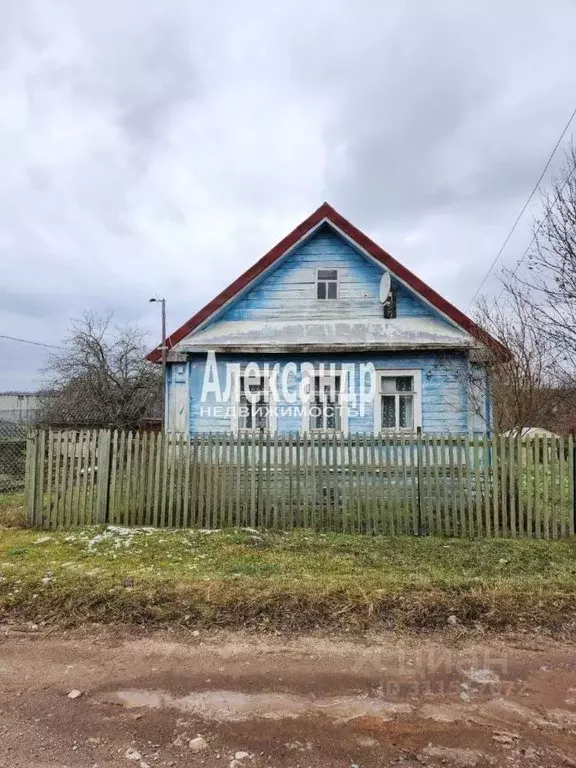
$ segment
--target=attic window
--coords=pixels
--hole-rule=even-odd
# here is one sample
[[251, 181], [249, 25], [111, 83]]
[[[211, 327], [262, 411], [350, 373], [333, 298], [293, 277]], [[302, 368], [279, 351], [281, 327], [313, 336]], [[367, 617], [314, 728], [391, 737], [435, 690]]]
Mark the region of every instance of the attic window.
[[317, 298], [322, 300], [329, 299], [337, 299], [338, 273], [338, 269], [317, 269]]

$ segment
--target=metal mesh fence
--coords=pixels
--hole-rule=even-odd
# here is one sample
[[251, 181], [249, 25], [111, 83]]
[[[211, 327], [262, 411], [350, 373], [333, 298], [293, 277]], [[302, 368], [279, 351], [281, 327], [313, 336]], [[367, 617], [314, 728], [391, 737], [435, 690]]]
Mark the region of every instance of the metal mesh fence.
[[23, 423], [0, 421], [0, 502], [3, 496], [24, 492], [27, 425]]

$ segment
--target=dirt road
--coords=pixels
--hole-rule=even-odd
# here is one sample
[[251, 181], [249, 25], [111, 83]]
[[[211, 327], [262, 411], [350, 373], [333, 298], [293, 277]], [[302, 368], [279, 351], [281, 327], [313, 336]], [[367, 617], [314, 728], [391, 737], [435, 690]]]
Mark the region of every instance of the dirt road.
[[234, 768], [289, 766], [293, 768], [449, 765], [460, 766], [576, 766], [576, 656], [573, 646], [520, 637], [456, 646], [446, 641], [388, 635], [369, 642], [224, 634], [212, 635], [122, 634], [101, 630], [65, 635], [7, 631], [0, 638], [0, 766], [58, 768], [63, 766], [110, 767], [198, 766]]

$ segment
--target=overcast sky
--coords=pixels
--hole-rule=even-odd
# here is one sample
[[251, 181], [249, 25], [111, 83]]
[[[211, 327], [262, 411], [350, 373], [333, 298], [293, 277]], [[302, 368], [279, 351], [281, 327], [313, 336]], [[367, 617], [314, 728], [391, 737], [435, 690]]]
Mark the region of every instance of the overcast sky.
[[[176, 328], [325, 200], [464, 311], [532, 187], [576, 102], [576, 4], [573, 0], [437, 1], [259, 0], [201, 3], [188, 0], [0, 0], [0, 333], [58, 344], [71, 319], [86, 309], [116, 307], [120, 318], [141, 324], [158, 335], [158, 308], [147, 302], [152, 293], [167, 296], [170, 330]], [[0, 339], [0, 390], [38, 388], [45, 350]], [[529, 214], [505, 251], [504, 262], [512, 265], [531, 239]]]

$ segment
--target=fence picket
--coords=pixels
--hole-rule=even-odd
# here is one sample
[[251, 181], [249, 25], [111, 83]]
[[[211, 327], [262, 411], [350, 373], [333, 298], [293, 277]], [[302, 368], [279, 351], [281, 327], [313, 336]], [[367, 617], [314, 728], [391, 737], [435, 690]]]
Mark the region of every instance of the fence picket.
[[442, 527], [441, 486], [439, 466], [440, 462], [439, 451], [439, 441], [438, 437], [434, 436], [431, 443], [433, 482], [433, 506], [434, 532], [438, 534], [442, 534]]
[[375, 440], [375, 447], [377, 458], [377, 470], [378, 476], [376, 492], [376, 503], [377, 525], [377, 530], [379, 534], [386, 534], [386, 519], [384, 502], [385, 498], [384, 491], [384, 445], [381, 432]]
[[218, 527], [218, 508], [219, 498], [218, 496], [220, 464], [219, 451], [219, 434], [218, 432], [213, 435], [211, 443], [210, 452], [211, 478], [211, 485], [210, 524], [210, 528], [215, 531]]
[[502, 532], [499, 522], [499, 447], [497, 435], [493, 434], [490, 441], [491, 474], [492, 486], [492, 492], [491, 496], [492, 502], [492, 536], [501, 536]]
[[109, 502], [108, 519], [113, 522], [115, 522], [116, 516], [116, 488], [117, 478], [118, 456], [118, 431], [114, 430], [112, 434], [111, 443], [110, 474], [110, 483]]
[[[60, 483], [60, 477], [62, 454], [62, 442], [61, 431], [58, 430], [53, 433], [54, 445], [53, 449], [54, 455], [54, 486], [52, 496], [52, 502], [50, 510], [50, 527], [54, 528], [58, 527], [59, 519], [59, 505]], [[27, 480], [32, 483], [36, 480], [33, 475], [30, 466], [27, 466]], [[27, 482], [27, 489], [30, 484]]]
[[484, 536], [491, 536], [491, 483], [490, 481], [492, 460], [488, 438], [485, 436], [481, 438], [482, 460], [483, 475], [482, 482], [482, 494], [484, 505]]
[[57, 494], [56, 501], [56, 520], [55, 524], [57, 528], [65, 527], [65, 496], [66, 480], [67, 460], [68, 444], [69, 436], [68, 432], [60, 431], [59, 435], [58, 450], [59, 463], [58, 470], [58, 474], [55, 480]]
[[191, 495], [190, 507], [191, 511], [190, 516], [190, 523], [193, 529], [199, 527], [199, 474], [200, 470], [199, 451], [199, 436], [194, 436], [190, 438], [191, 452], [191, 482], [190, 497]]
[[542, 447], [541, 438], [537, 435], [534, 439], [534, 482], [535, 490], [534, 494], [535, 512], [535, 534], [538, 539], [542, 536], [542, 527], [541, 498], [540, 475], [542, 456], [541, 445]]
[[473, 466], [474, 470], [475, 520], [474, 535], [481, 536], [483, 531], [482, 518], [482, 504], [481, 481], [481, 463], [482, 455], [480, 449], [479, 435], [475, 434], [473, 441]]
[[184, 464], [184, 473], [183, 504], [183, 509], [182, 528], [188, 528], [190, 524], [190, 484], [191, 462], [191, 441], [187, 434], [184, 438], [184, 454], [183, 458]]
[[77, 432], [71, 432], [70, 435], [69, 447], [66, 464], [66, 479], [65, 512], [65, 523], [66, 527], [73, 527], [73, 503], [74, 469], [75, 456], [77, 447]]
[[345, 466], [346, 474], [343, 478], [343, 485], [346, 489], [345, 498], [346, 522], [346, 526], [345, 530], [354, 533], [356, 528], [355, 524], [354, 503], [353, 465], [353, 437], [350, 431], [346, 437], [346, 462]]
[[418, 532], [421, 508], [422, 532], [445, 535], [558, 537], [574, 534], [574, 437], [526, 438], [519, 435], [465, 438], [437, 435], [411, 437], [401, 433], [374, 436], [331, 433], [272, 435], [255, 431], [231, 435], [216, 433], [194, 437], [108, 430], [30, 431], [26, 462], [26, 509], [31, 524], [51, 528], [111, 522], [129, 525], [151, 524], [172, 527], [272, 526], [286, 530], [303, 526], [325, 531], [347, 531], [393, 535]]
[[508, 531], [507, 518], [507, 491], [506, 493], [507, 477], [506, 448], [506, 439], [502, 434], [499, 438], [499, 485], [501, 498], [500, 499], [500, 523], [502, 535], [503, 537], [507, 536]]
[[549, 492], [549, 464], [548, 455], [550, 442], [548, 438], [542, 438], [542, 463], [543, 485], [543, 509], [544, 537], [549, 539], [550, 533], [549, 527], [550, 523]]
[[132, 448], [133, 452], [132, 467], [131, 490], [129, 508], [129, 525], [133, 526], [137, 524], [137, 513], [138, 505], [141, 493], [140, 463], [141, 445], [141, 435], [139, 431], [135, 431]]
[[152, 511], [152, 524], [155, 528], [159, 526], [160, 503], [161, 487], [162, 465], [164, 435], [161, 433], [157, 435], [155, 443], [154, 468], [153, 496]]
[[441, 497], [442, 510], [440, 520], [441, 526], [443, 523], [443, 533], [446, 537], [450, 535], [449, 491], [449, 477], [448, 473], [449, 461], [449, 440], [440, 435], [438, 439], [439, 449], [439, 457], [440, 465], [439, 470], [443, 487]]
[[566, 511], [568, 504], [566, 497], [565, 484], [565, 479], [566, 443], [564, 437], [560, 435], [558, 449], [558, 469], [559, 491], [559, 507], [558, 511], [559, 517], [559, 529], [558, 534], [563, 538], [566, 534]]
[[[533, 440], [527, 439], [524, 443], [523, 447], [525, 467], [525, 500], [524, 504], [525, 508], [525, 532], [529, 535], [533, 535], [533, 528], [534, 524], [533, 517], [533, 496], [534, 492], [533, 471]], [[523, 487], [520, 488], [522, 493]]]
[[[168, 483], [168, 495], [167, 518], [167, 524], [169, 528], [173, 528], [175, 523], [175, 481], [177, 461], [177, 438], [172, 432], [168, 437], [168, 454], [169, 460], [166, 468]], [[212, 461], [209, 465], [212, 466]]]
[[42, 526], [43, 522], [45, 503], [45, 472], [46, 450], [46, 431], [42, 430], [37, 441], [37, 446], [36, 450], [37, 456], [36, 466], [38, 471], [38, 477], [36, 489], [36, 512], [34, 520], [36, 525]]
[[447, 500], [445, 513], [446, 521], [446, 532], [448, 536], [457, 536], [457, 522], [455, 516], [455, 511], [453, 499], [454, 495], [454, 487], [455, 465], [454, 457], [455, 441], [450, 434], [447, 439], [445, 451], [446, 451], [445, 470], [445, 482], [447, 490]]
[[126, 464], [126, 447], [127, 433], [123, 428], [119, 435], [117, 459], [116, 482], [116, 493], [114, 513], [112, 519], [117, 524], [124, 522], [124, 499], [126, 479], [126, 474], [125, 470]]
[[467, 524], [466, 505], [467, 503], [465, 485], [465, 453], [467, 449], [465, 441], [460, 437], [455, 440], [455, 453], [456, 471], [459, 505], [458, 503], [459, 513], [458, 517], [459, 527], [459, 536], [466, 536], [467, 532]]
[[184, 474], [183, 455], [184, 451], [183, 438], [182, 432], [175, 434], [174, 458], [173, 465], [175, 469], [174, 488], [174, 527], [178, 528], [182, 527], [183, 511], [183, 486]]
[[558, 463], [556, 460], [558, 456], [558, 446], [556, 437], [553, 434], [550, 439], [550, 486], [551, 490], [550, 497], [550, 509], [551, 517], [550, 526], [551, 524], [550, 535], [553, 538], [557, 538], [558, 534], [557, 528], [558, 518], [557, 512], [558, 508], [557, 477], [557, 469]]
[[54, 454], [53, 437], [52, 430], [48, 430], [47, 435], [48, 450], [47, 465], [47, 472], [45, 498], [43, 509], [41, 527], [45, 528], [50, 527], [52, 504], [53, 465]]
[[399, 434], [399, 440], [397, 444], [398, 462], [398, 492], [399, 514], [399, 519], [402, 532], [407, 535], [410, 534], [410, 510], [408, 500], [408, 490], [409, 486], [407, 476], [406, 445], [404, 432]]
[[294, 525], [298, 528], [302, 527], [302, 480], [301, 476], [302, 472], [301, 461], [301, 448], [302, 442], [299, 435], [297, 433], [294, 439], [294, 459], [296, 466], [295, 513]]
[[514, 491], [517, 507], [517, 528], [519, 536], [523, 536], [525, 527], [525, 501], [523, 491], [523, 472], [525, 457], [524, 445], [522, 435], [518, 432], [515, 442], [514, 485]]
[[574, 438], [571, 434], [568, 439], [568, 465], [569, 491], [569, 508], [568, 512], [569, 528], [569, 535], [574, 537], [575, 531], [575, 523], [574, 525], [576, 506], [576, 480], [574, 462]]
[[148, 501], [148, 479], [149, 475], [148, 452], [148, 433], [144, 432], [141, 444], [140, 469], [139, 487], [140, 495], [138, 501], [138, 506], [136, 512], [136, 521], [139, 526], [144, 525], [145, 518]]
[[[146, 499], [145, 508], [142, 512], [143, 518], [143, 523], [147, 526], [151, 525], [152, 521], [153, 501], [153, 492], [154, 470], [156, 434], [152, 431], [149, 436], [146, 459], [146, 472], [145, 477], [147, 482], [146, 493]], [[111, 477], [111, 489], [113, 486], [113, 482]], [[114, 468], [114, 462], [112, 462], [112, 468]], [[112, 445], [114, 446], [114, 441]]]

